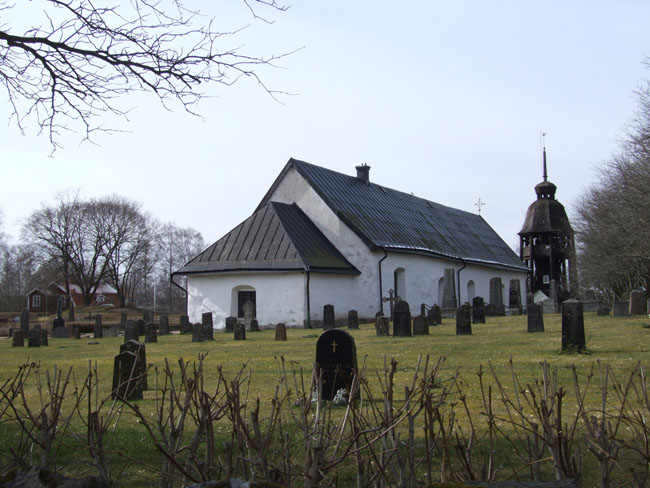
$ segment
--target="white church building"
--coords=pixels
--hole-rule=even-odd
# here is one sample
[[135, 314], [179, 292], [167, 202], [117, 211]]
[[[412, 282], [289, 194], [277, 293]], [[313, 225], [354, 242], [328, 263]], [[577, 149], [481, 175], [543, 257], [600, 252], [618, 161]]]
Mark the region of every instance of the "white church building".
[[[525, 286], [528, 268], [480, 215], [452, 208], [370, 182], [368, 165], [358, 166], [356, 176], [347, 175], [291, 158], [251, 216], [173, 274], [187, 276], [188, 312], [191, 322], [200, 322], [202, 313], [213, 312], [215, 328], [224, 328], [225, 317], [243, 317], [243, 305], [248, 299], [256, 304], [256, 318], [261, 326], [279, 323], [300, 327], [322, 321], [324, 304], [333, 304], [337, 318], [347, 318], [348, 310], [357, 310], [359, 317], [373, 318], [379, 310], [389, 316], [390, 296], [397, 296], [410, 303], [412, 315], [418, 315], [422, 303], [452, 309], [481, 295], [488, 304], [492, 285], [492, 300], [503, 300], [498, 305], [506, 306], [512, 287]], [[504, 290], [494, 294], [495, 285]], [[525, 288], [516, 290], [520, 297]]]

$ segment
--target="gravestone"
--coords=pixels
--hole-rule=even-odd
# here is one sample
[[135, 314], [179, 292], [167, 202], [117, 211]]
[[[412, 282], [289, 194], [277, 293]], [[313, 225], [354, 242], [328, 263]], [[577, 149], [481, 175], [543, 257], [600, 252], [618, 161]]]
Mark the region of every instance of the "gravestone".
[[22, 331], [23, 330], [14, 330], [12, 337], [12, 347], [24, 347], [24, 335]]
[[438, 325], [442, 324], [442, 318], [441, 307], [436, 304], [432, 307], [432, 312], [434, 323], [434, 325]]
[[522, 305], [521, 300], [521, 292], [520, 281], [517, 279], [511, 279], [509, 283], [509, 307], [517, 309]]
[[610, 310], [610, 309], [607, 305], [603, 303], [599, 303], [598, 306], [597, 311], [597, 315], [600, 316], [609, 316]]
[[187, 334], [192, 333], [192, 327], [189, 320], [189, 316], [183, 314], [180, 318], [180, 333], [183, 334]]
[[456, 321], [456, 335], [472, 335], [471, 318], [471, 306], [466, 302], [457, 310]]
[[81, 338], [81, 329], [78, 327], [72, 327], [73, 334], [72, 332], [72, 334], [74, 339], [76, 340], [80, 340]]
[[376, 318], [376, 334], [378, 337], [385, 336], [389, 336], [389, 318], [385, 316], [381, 315]]
[[124, 342], [133, 341], [139, 342], [139, 335], [137, 327], [135, 321], [131, 320], [127, 320], [125, 328]]
[[421, 315], [417, 315], [413, 320], [413, 335], [429, 335], [429, 326], [427, 325], [425, 316]]
[[114, 362], [113, 383], [112, 387], [113, 389], [112, 398], [122, 398], [126, 400], [133, 400], [142, 399], [143, 395], [143, 391], [147, 389], [146, 356], [144, 344], [137, 341], [129, 340], [120, 346], [120, 352], [115, 358]]
[[575, 299], [571, 299], [562, 303], [561, 309], [562, 311], [562, 352], [584, 352], [586, 349], [586, 341], [585, 337], [583, 313], [582, 303]]
[[472, 324], [485, 324], [486, 322], [485, 316], [486, 314], [484, 301], [483, 297], [478, 296], [473, 298], [472, 303]]
[[335, 316], [334, 305], [328, 304], [323, 306], [323, 330], [330, 330], [335, 328]]
[[287, 339], [286, 326], [282, 323], [278, 323], [275, 328], [275, 341], [286, 341]]
[[62, 317], [63, 298], [59, 297], [57, 300], [57, 315], [55, 319], [53, 321], [53, 329], [65, 327], [65, 321]]
[[490, 280], [490, 285], [489, 306], [487, 312], [488, 315], [499, 316], [505, 316], [505, 306], [503, 300], [503, 289], [502, 282], [500, 277], [495, 277]]
[[154, 321], [154, 314], [152, 310], [147, 309], [143, 311], [143, 314], [142, 319], [145, 323], [146, 324]]
[[246, 340], [246, 327], [245, 323], [237, 322], [234, 327], [234, 340]]
[[213, 317], [212, 312], [207, 312], [202, 314], [202, 321], [203, 333], [202, 331], [204, 341], [210, 340], [210, 341], [214, 340], [214, 336]]
[[237, 318], [233, 317], [227, 317], [225, 321], [225, 332], [229, 333], [233, 333], [234, 331], [235, 324], [237, 323]]
[[169, 335], [169, 320], [167, 316], [163, 315], [159, 317], [159, 335], [163, 336], [164, 335]]
[[647, 315], [647, 300], [645, 291], [642, 289], [637, 289], [630, 292], [629, 309], [629, 315]]
[[100, 314], [96, 314], [94, 319], [95, 319], [94, 327], [93, 331], [95, 340], [96, 339], [101, 338], [103, 338], [102, 317]]
[[136, 321], [136, 327], [138, 335], [141, 336], [145, 334], [145, 321], [141, 319], [140, 319]]
[[114, 338], [119, 336], [119, 333], [120, 329], [118, 325], [114, 324], [113, 323], [106, 331], [104, 335], [104, 337], [109, 338]]
[[351, 329], [359, 329], [359, 325], [358, 312], [355, 310], [350, 310], [348, 313], [348, 328]]
[[127, 313], [123, 312], [122, 311], [120, 318], [120, 330], [125, 330], [128, 318], [127, 317]]
[[145, 343], [156, 343], [157, 341], [157, 334], [156, 327], [155, 323], [151, 322], [148, 322], [145, 327]]
[[259, 326], [257, 319], [253, 319], [251, 322], [250, 327], [250, 331], [253, 332], [258, 332], [260, 331]]
[[21, 313], [20, 318], [20, 328], [23, 333], [24, 337], [28, 336], [30, 329], [29, 310], [26, 308], [24, 308]]
[[445, 268], [444, 271], [443, 294], [442, 301], [442, 308], [448, 309], [452, 309], [457, 306], [457, 302], [455, 280], [455, 270], [452, 268]]
[[49, 346], [48, 345], [48, 335], [47, 330], [43, 329], [39, 329], [39, 338], [41, 347]]
[[343, 388], [349, 392], [357, 366], [356, 346], [353, 338], [348, 332], [338, 329], [332, 329], [322, 333], [316, 344], [316, 357], [315, 368], [321, 380], [321, 400], [332, 400], [338, 391]]
[[613, 304], [613, 316], [617, 317], [628, 316], [629, 316], [629, 302], [627, 301], [615, 301]]
[[531, 333], [540, 332], [544, 332], [543, 309], [542, 305], [535, 303], [530, 303], [527, 308], [527, 332]]
[[75, 305], [73, 300], [71, 298], [68, 310], [68, 321], [73, 322], [75, 319]]
[[428, 326], [433, 326], [437, 325], [435, 322], [434, 310], [432, 306], [431, 308], [427, 309], [426, 320]]
[[251, 300], [247, 300], [243, 303], [242, 307], [244, 315], [244, 322], [246, 329], [250, 330], [250, 325], [252, 321], [255, 317], [255, 304]]
[[36, 347], [40, 347], [40, 330], [35, 328], [33, 328], [29, 331], [28, 338], [28, 346], [29, 348]]
[[203, 331], [204, 331], [203, 324], [196, 323], [193, 325], [192, 338], [192, 342], [204, 342], [204, 338]]
[[396, 303], [394, 310], [393, 329], [393, 337], [406, 337], [411, 336], [411, 317], [409, 304], [405, 300], [401, 300]]
[[52, 329], [52, 336], [50, 337], [58, 339], [62, 338], [66, 339], [69, 338], [69, 332], [68, 327], [64, 326], [59, 326], [57, 327]]

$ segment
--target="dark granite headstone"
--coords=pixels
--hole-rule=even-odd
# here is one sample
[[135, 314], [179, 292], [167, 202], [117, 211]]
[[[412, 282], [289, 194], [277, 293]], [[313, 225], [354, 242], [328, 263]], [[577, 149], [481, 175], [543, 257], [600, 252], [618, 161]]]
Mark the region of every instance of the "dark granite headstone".
[[214, 333], [213, 322], [213, 317], [212, 312], [206, 312], [202, 314], [202, 320], [203, 332], [202, 332], [204, 340], [208, 341], [214, 340], [213, 331]]
[[119, 336], [120, 329], [118, 325], [114, 324], [113, 324], [105, 331], [104, 336], [104, 337], [109, 338], [114, 338]]
[[472, 305], [472, 320], [473, 324], [486, 324], [485, 314], [486, 316], [485, 309], [485, 305], [483, 297], [478, 296], [473, 298]]
[[381, 315], [376, 318], [376, 336], [389, 336], [389, 318], [385, 316]]
[[134, 320], [127, 320], [126, 324], [125, 329], [124, 341], [125, 343], [132, 340], [138, 342], [139, 342], [139, 336], [138, 329]]
[[330, 330], [336, 328], [335, 321], [335, 314], [334, 305], [328, 304], [323, 306], [323, 330]]
[[500, 316], [505, 316], [505, 306], [503, 300], [503, 290], [502, 281], [500, 277], [495, 277], [490, 280], [489, 301], [489, 306], [487, 310], [487, 315]]
[[69, 332], [68, 327], [64, 326], [58, 326], [60, 327], [53, 328], [51, 337], [57, 339], [61, 338], [68, 339], [69, 337]]
[[24, 335], [22, 331], [23, 330], [14, 330], [12, 337], [12, 347], [24, 347]]
[[426, 322], [426, 318], [422, 315], [417, 315], [413, 320], [413, 335], [429, 335], [429, 327]]
[[350, 310], [348, 313], [348, 328], [351, 329], [359, 329], [359, 325], [358, 312], [355, 310]]
[[471, 318], [471, 306], [466, 301], [461, 307], [457, 309], [456, 320], [456, 335], [472, 335]]
[[188, 334], [193, 332], [193, 328], [189, 320], [189, 316], [185, 315], [181, 315], [180, 318], [180, 333], [183, 334]]
[[321, 400], [332, 400], [339, 389], [344, 388], [349, 391], [357, 366], [356, 348], [354, 339], [348, 332], [338, 329], [332, 329], [322, 333], [316, 344], [316, 367], [321, 379]]
[[33, 328], [29, 331], [28, 338], [28, 346], [29, 348], [36, 347], [40, 347], [40, 330], [35, 328]]
[[237, 323], [237, 318], [233, 317], [227, 317], [225, 320], [225, 332], [228, 333], [233, 333], [234, 331], [235, 324]]
[[411, 317], [409, 304], [403, 300], [397, 302], [394, 308], [393, 331], [393, 337], [406, 337], [411, 336]]
[[136, 321], [136, 327], [138, 335], [141, 336], [145, 334], [145, 326], [146, 324], [144, 320], [140, 319]]
[[562, 352], [584, 352], [586, 349], [586, 343], [584, 326], [583, 311], [582, 303], [574, 299], [570, 299], [562, 303], [561, 309], [562, 311]]
[[527, 306], [527, 331], [530, 333], [540, 332], [544, 332], [543, 308], [541, 304], [532, 303]]
[[275, 328], [275, 341], [286, 341], [287, 339], [286, 326], [282, 323], [278, 323]]
[[433, 306], [432, 308], [427, 309], [426, 320], [428, 326], [433, 326], [437, 325], [435, 321], [434, 312]]
[[145, 343], [156, 343], [157, 341], [157, 332], [155, 323], [151, 322], [148, 322], [145, 327]]
[[204, 342], [204, 338], [203, 331], [204, 331], [203, 324], [196, 323], [193, 325], [192, 338], [192, 342]]
[[438, 325], [442, 324], [442, 318], [441, 307], [436, 304], [432, 307], [432, 312], [434, 321], [434, 325]]
[[39, 337], [41, 347], [49, 346], [48, 345], [48, 334], [46, 329], [39, 329], [39, 333], [40, 339]]
[[144, 323], [147, 324], [150, 322], [153, 322], [153, 310], [143, 310], [142, 313], [142, 320], [144, 320]]
[[253, 319], [251, 322], [250, 327], [250, 331], [253, 332], [258, 332], [260, 331], [259, 326], [257, 319]]
[[234, 340], [246, 340], [246, 327], [244, 323], [238, 322], [235, 324], [234, 331]]
[[629, 309], [630, 315], [647, 315], [647, 301], [646, 292], [642, 289], [637, 289], [630, 292]]
[[144, 344], [136, 341], [129, 340], [120, 347], [120, 353], [116, 356], [114, 361], [113, 386], [112, 398], [122, 398], [126, 400], [133, 400], [142, 399], [143, 395], [143, 390], [147, 390], [146, 357]]
[[20, 318], [20, 328], [23, 333], [23, 334], [26, 338], [29, 334], [30, 328], [29, 310], [26, 308], [24, 308], [21, 313]]
[[629, 316], [629, 301], [615, 301], [613, 304], [613, 316], [617, 317], [628, 316]]
[[169, 320], [167, 316], [163, 315], [159, 317], [159, 335], [163, 336], [164, 335], [169, 335]]
[[94, 337], [95, 339], [102, 338], [103, 338], [102, 317], [99, 313], [95, 317], [94, 330], [93, 328]]
[[597, 311], [597, 315], [600, 316], [609, 316], [610, 310], [610, 309], [607, 305], [603, 303], [599, 303], [598, 306]]

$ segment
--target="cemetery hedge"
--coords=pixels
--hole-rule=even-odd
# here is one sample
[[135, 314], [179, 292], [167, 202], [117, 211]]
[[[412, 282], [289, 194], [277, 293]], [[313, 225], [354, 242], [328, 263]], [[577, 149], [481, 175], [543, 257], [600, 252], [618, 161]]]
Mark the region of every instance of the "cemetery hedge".
[[[355, 340], [359, 367], [365, 366], [366, 385], [361, 398], [385, 406], [385, 371], [395, 359], [394, 406], [396, 413], [404, 407], [405, 389], [414, 389], [413, 377], [420, 362], [418, 373], [421, 378], [428, 354], [428, 369], [433, 371], [440, 357], [445, 357], [429, 387], [440, 397], [446, 393], [445, 407], [454, 406], [458, 411], [454, 436], [448, 439], [462, 446], [463, 436], [475, 429], [476, 434], [465, 438], [465, 445], [480, 444], [472, 453], [475, 465], [464, 467], [461, 455], [447, 474], [448, 481], [503, 479], [533, 476], [529, 463], [522, 461], [518, 473], [509, 467], [518, 430], [511, 424], [490, 425], [488, 417], [507, 417], [503, 395], [513, 398], [532, 387], [544, 375], [540, 363], [546, 362], [564, 390], [564, 420], [570, 425], [578, 410], [573, 375], [579, 379], [577, 391], [582, 391], [593, 372], [591, 387], [585, 389], [583, 410], [596, 414], [602, 402], [600, 383], [605, 366], [610, 368], [612, 383], [624, 384], [638, 363], [646, 365], [650, 346], [646, 317], [602, 317], [586, 312], [585, 323], [588, 354], [561, 354], [561, 324], [559, 315], [545, 315], [545, 333], [526, 333], [526, 317], [488, 317], [486, 324], [472, 326], [473, 336], [456, 336], [454, 319], [445, 319], [441, 326], [431, 327], [429, 335], [413, 337], [376, 337], [373, 324], [362, 324], [359, 330], [349, 330]], [[128, 407], [111, 417], [110, 447], [106, 449], [105, 464], [111, 466], [110, 478], [119, 486], [160, 486], [162, 455], [156, 450], [145, 424], [157, 415], [156, 391], [162, 391], [166, 359], [176, 378], [180, 376], [179, 357], [192, 368], [202, 364], [204, 392], [238, 384], [238, 399], [247, 405], [244, 410], [250, 417], [258, 398], [262, 430], [268, 428], [273, 405], [277, 405], [276, 388], [282, 381], [281, 369], [301, 371], [308, 388], [319, 330], [289, 329], [287, 342], [275, 342], [272, 329], [247, 334], [247, 341], [234, 341], [231, 334], [215, 332], [213, 342], [192, 343], [190, 335], [159, 336], [157, 343], [146, 344], [147, 362], [152, 365], [148, 377], [149, 389], [142, 400], [133, 403], [141, 416]], [[56, 369], [64, 375], [73, 369], [68, 393], [81, 390], [90, 368], [97, 371], [98, 386], [92, 401], [110, 397], [114, 358], [123, 338], [50, 339], [48, 348], [11, 348], [11, 339], [1, 339], [0, 383], [6, 393], [8, 384], [27, 363], [39, 364], [43, 390]], [[56, 442], [65, 439], [46, 463], [73, 477], [98, 473], [87, 447], [84, 415], [76, 414]], [[6, 394], [0, 402], [0, 472], [5, 473], [16, 465], [16, 461], [38, 464], [37, 449], [27, 441], [22, 443], [23, 453], [17, 447], [25, 434], [12, 417]], [[234, 421], [221, 418], [215, 422], [214, 442], [220, 479], [230, 475], [244, 476], [253, 472], [234, 462], [230, 471], [223, 469], [225, 448], [241, 442], [248, 432], [233, 432]], [[321, 484], [345, 486], [356, 483], [355, 467], [368, 462], [367, 473], [375, 461], [361, 461], [350, 455], [324, 472]], [[592, 445], [589, 440], [579, 442], [577, 433], [573, 452], [581, 452], [579, 472], [588, 485], [604, 486], [602, 469], [604, 461], [585, 455]], [[414, 471], [424, 480], [427, 438], [419, 417], [414, 422], [412, 453], [420, 460]], [[284, 427], [299, 437], [288, 441], [285, 448], [296, 450], [288, 457], [304, 455], [296, 420], [286, 414]], [[616, 477], [616, 473], [628, 471], [633, 459], [621, 457], [611, 469], [611, 487], [630, 483], [631, 476]], [[42, 396], [34, 369], [25, 388], [26, 402], [34, 406]], [[541, 479], [555, 478], [549, 452], [544, 450]], [[393, 427], [408, 444], [408, 417]], [[331, 422], [340, 421], [347, 415], [345, 407], [331, 410]], [[432, 480], [440, 481], [440, 459], [435, 458]], [[490, 451], [497, 454], [488, 467], [476, 460], [482, 456], [488, 459]], [[294, 486], [310, 486], [297, 475], [289, 481]], [[293, 390], [292, 404], [285, 404], [287, 408], [299, 404], [298, 392]], [[385, 486], [398, 486], [398, 478], [385, 478]], [[181, 475], [176, 472], [174, 481], [167, 486], [180, 486]], [[512, 388], [513, 373], [519, 378], [520, 389]], [[289, 372], [287, 386], [299, 391]], [[197, 452], [204, 453], [209, 447], [202, 440]], [[489, 442], [498, 428], [506, 432]], [[61, 410], [75, 403], [68, 397]], [[184, 433], [184, 441], [191, 442], [191, 432]], [[456, 378], [455, 387], [450, 387], [451, 378]], [[273, 473], [266, 472], [266, 478], [273, 479]], [[617, 397], [610, 387], [609, 397]]]

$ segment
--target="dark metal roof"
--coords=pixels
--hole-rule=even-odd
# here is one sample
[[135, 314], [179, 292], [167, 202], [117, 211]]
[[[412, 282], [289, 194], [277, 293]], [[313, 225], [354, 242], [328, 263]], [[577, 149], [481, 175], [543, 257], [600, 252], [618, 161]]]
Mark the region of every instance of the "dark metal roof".
[[308, 182], [333, 211], [372, 249], [384, 248], [397, 251], [440, 256], [520, 269], [527, 269], [520, 259], [487, 223], [481, 216], [449, 207], [402, 192], [371, 183], [366, 183], [360, 179], [291, 158], [260, 204], [259, 208], [267, 204], [273, 192], [283, 177], [291, 168], [295, 168]]
[[358, 270], [351, 265], [296, 204], [291, 205], [275, 202], [271, 202], [257, 209], [254, 214], [193, 259], [174, 274], [187, 274], [234, 271], [280, 271], [303, 270], [308, 267], [311, 271], [350, 274], [359, 274]]

